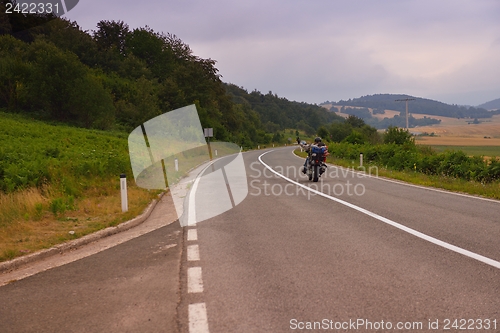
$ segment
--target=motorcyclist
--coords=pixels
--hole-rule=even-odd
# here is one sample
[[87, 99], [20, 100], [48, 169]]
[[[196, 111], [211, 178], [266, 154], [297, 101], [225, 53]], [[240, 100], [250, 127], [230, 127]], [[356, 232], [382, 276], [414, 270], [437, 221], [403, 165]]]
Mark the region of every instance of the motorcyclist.
[[[313, 145], [314, 146], [321, 147], [325, 147], [325, 151], [323, 154], [323, 163], [320, 169], [320, 174], [324, 173], [326, 169], [326, 163], [325, 165], [327, 153], [327, 148], [320, 137], [316, 137], [314, 141], [314, 144], [306, 145], [308, 144], [301, 144], [301, 147], [307, 152], [309, 152]], [[302, 171], [305, 175], [307, 172], [307, 167], [309, 160], [309, 153], [306, 159]]]

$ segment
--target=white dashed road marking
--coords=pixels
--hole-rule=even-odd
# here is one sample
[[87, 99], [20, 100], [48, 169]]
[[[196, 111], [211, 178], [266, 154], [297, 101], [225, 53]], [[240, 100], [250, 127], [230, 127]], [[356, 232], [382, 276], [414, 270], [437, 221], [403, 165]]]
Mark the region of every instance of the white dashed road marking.
[[198, 245], [189, 245], [187, 248], [187, 260], [190, 261], [198, 261], [200, 260], [199, 249]]
[[205, 303], [198, 303], [194, 304], [189, 304], [189, 333], [209, 333], [208, 326], [208, 320], [206, 311], [206, 307]]
[[199, 293], [203, 292], [203, 288], [202, 273], [201, 267], [190, 267], [187, 272], [188, 274], [188, 293]]
[[[189, 333], [209, 333], [208, 324], [208, 318], [205, 303], [197, 303], [188, 305], [188, 311]], [[203, 292], [202, 267], [189, 267], [187, 270], [187, 275], [188, 293], [195, 293], [199, 294]], [[200, 261], [199, 244], [192, 244], [187, 246], [187, 262]], [[187, 230], [187, 241], [193, 242], [198, 240], [197, 229], [192, 228]]]
[[195, 229], [188, 229], [187, 240], [190, 241], [197, 241], [198, 239], [197, 234], [197, 230]]

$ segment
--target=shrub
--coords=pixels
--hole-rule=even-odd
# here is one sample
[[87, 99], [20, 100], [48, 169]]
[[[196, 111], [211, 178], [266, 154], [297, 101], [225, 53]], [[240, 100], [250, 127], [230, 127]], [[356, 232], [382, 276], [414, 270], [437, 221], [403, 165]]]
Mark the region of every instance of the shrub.
[[486, 169], [485, 173], [482, 175], [485, 182], [489, 182], [500, 179], [500, 162], [496, 157], [492, 159], [490, 163]]
[[[407, 170], [416, 170], [425, 174], [432, 175], [439, 175], [471, 181], [477, 181], [485, 183], [491, 182], [500, 179], [500, 161], [495, 158], [488, 162], [479, 156], [470, 157], [461, 151], [448, 151], [438, 154], [430, 147], [415, 145], [412, 138], [402, 144], [398, 144], [394, 142], [390, 143], [376, 145], [356, 143], [356, 136], [352, 135], [352, 140], [345, 140], [341, 143], [333, 143], [328, 146], [329, 151], [332, 157], [353, 160], [357, 160], [360, 153], [363, 153], [365, 161], [379, 164], [398, 171]], [[407, 134], [400, 129], [395, 132]]]
[[413, 144], [414, 146], [414, 139], [410, 132], [409, 131], [405, 129], [392, 126], [390, 126], [386, 131], [384, 135], [384, 143], [393, 143], [398, 145], [409, 144]]
[[355, 130], [353, 130], [350, 135], [345, 138], [342, 142], [353, 144], [364, 144], [366, 143], [366, 139], [364, 135], [359, 132]]

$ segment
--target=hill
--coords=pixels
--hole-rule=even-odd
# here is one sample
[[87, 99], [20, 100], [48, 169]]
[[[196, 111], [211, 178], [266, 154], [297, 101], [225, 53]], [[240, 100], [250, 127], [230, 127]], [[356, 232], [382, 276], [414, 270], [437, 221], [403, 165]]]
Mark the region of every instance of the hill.
[[494, 113], [490, 112], [483, 108], [477, 108], [446, 104], [441, 102], [423, 98], [406, 95], [396, 94], [375, 94], [347, 100], [341, 100], [337, 102], [329, 102], [334, 106], [345, 106], [371, 108], [375, 110], [375, 114], [378, 111], [382, 113], [385, 109], [405, 112], [405, 103], [397, 100], [411, 98], [416, 99], [409, 102], [409, 113], [422, 114], [459, 118], [490, 118]]
[[493, 100], [482, 104], [476, 107], [480, 108], [483, 108], [489, 110], [500, 110], [500, 98]]
[[259, 116], [266, 131], [272, 133], [289, 128], [295, 128], [305, 131], [308, 135], [312, 135], [321, 126], [336, 121], [344, 121], [343, 117], [337, 115], [320, 106], [299, 102], [290, 101], [271, 92], [263, 94], [259, 91], [255, 90], [250, 93], [246, 90], [233, 84], [225, 84], [226, 91], [231, 98], [233, 102], [245, 108], [255, 110]]
[[244, 90], [222, 82], [215, 60], [201, 58], [193, 54], [189, 46], [173, 34], [158, 33], [147, 27], [132, 30], [122, 21], [100, 21], [92, 34], [81, 30], [77, 23], [59, 18], [48, 17], [46, 24], [17, 33], [33, 23], [28, 15], [15, 15], [1, 18], [12, 28], [0, 30], [0, 107], [7, 112], [26, 114], [33, 118], [56, 121], [86, 128], [129, 131], [157, 115], [191, 104], [196, 104], [202, 126], [214, 128], [214, 140], [233, 142], [245, 147], [252, 147], [280, 139], [276, 133], [287, 128], [298, 128], [313, 134], [324, 121], [330, 121], [337, 118], [316, 105], [292, 102], [271, 93], [264, 95], [257, 91], [249, 93]]

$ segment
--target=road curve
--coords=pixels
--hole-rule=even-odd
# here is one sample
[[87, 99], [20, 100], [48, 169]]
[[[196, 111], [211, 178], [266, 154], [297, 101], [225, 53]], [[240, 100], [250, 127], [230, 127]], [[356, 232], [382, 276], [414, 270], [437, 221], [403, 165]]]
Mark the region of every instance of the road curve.
[[[185, 252], [181, 272], [182, 298], [178, 309], [181, 332], [282, 332], [305, 331], [381, 331], [416, 332], [453, 330], [500, 331], [500, 268], [416, 236], [373, 217], [379, 216], [422, 234], [496, 263], [500, 262], [500, 203], [381, 180], [376, 177], [366, 177], [331, 166], [321, 182], [313, 185], [298, 172], [303, 161], [292, 154], [292, 148], [275, 149], [259, 158], [266, 151], [255, 151], [244, 154], [250, 192], [246, 199], [233, 209], [189, 228], [196, 230], [196, 241], [185, 240]], [[300, 184], [310, 186], [337, 199], [337, 201], [310, 192], [269, 171], [263, 163]], [[197, 325], [189, 310], [193, 304], [203, 304], [205, 324]], [[194, 292], [188, 291], [193, 280], [191, 267], [200, 271], [197, 282], [202, 288]], [[188, 248], [196, 243], [197, 259], [187, 258]]]
[[[243, 155], [249, 187], [247, 196], [242, 202], [232, 199], [234, 208], [194, 225], [181, 228], [179, 222], [160, 227], [100, 252], [67, 264], [0, 287], [0, 332], [279, 332], [359, 331], [398, 332], [457, 331], [500, 332], [500, 270], [496, 265], [500, 260], [500, 202], [411, 186], [374, 177], [363, 177], [349, 170], [330, 166], [320, 183], [311, 183], [299, 172], [304, 160], [292, 155], [292, 147], [272, 150], [247, 152]], [[174, 209], [170, 203], [169, 211], [155, 210], [152, 215], [161, 224]], [[217, 195], [205, 201], [207, 193], [193, 192], [196, 202], [217, 202]], [[236, 186], [221, 186], [234, 194]], [[221, 166], [217, 161], [208, 173]], [[233, 179], [228, 168], [226, 179]]]

